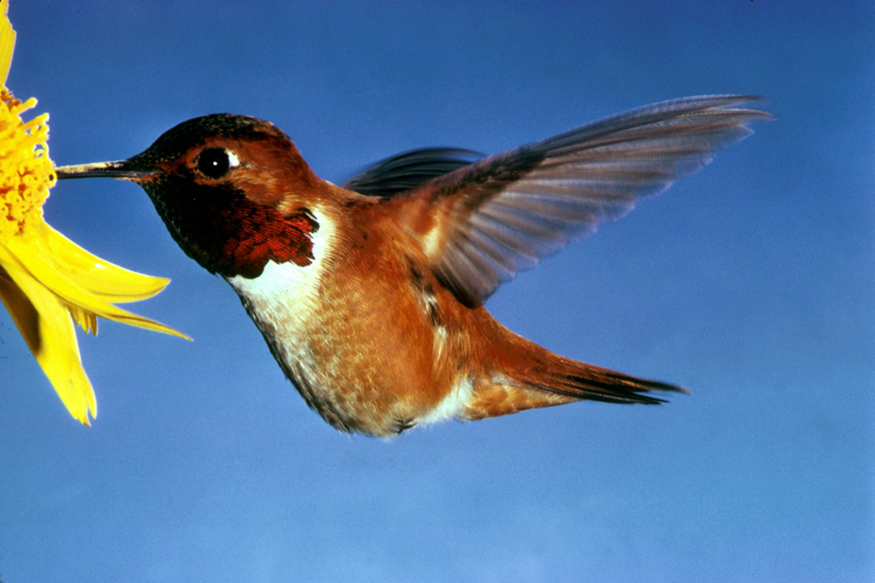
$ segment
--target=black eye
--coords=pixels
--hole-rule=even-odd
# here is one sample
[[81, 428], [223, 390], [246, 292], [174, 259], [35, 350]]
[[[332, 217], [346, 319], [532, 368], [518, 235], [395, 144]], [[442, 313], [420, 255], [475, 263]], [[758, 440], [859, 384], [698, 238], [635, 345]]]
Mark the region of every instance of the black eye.
[[233, 153], [223, 148], [207, 148], [201, 152], [196, 161], [197, 170], [208, 178], [216, 179], [224, 177], [232, 167], [239, 165], [237, 158]]

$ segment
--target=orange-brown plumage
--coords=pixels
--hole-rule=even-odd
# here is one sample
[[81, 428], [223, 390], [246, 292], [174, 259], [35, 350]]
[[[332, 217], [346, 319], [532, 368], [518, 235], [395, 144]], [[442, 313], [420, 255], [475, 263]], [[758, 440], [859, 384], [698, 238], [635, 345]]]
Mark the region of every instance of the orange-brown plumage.
[[749, 135], [748, 123], [769, 117], [761, 112], [731, 107], [750, 99], [738, 96], [708, 96], [667, 102], [636, 110], [502, 154], [474, 161], [458, 150], [420, 150], [389, 159], [338, 187], [316, 177], [287, 136], [269, 123], [246, 117], [221, 114], [190, 120], [168, 131], [143, 153], [125, 161], [57, 169], [59, 177], [110, 176], [135, 181], [147, 191], [175, 240], [196, 262], [229, 281], [263, 335], [275, 358], [309, 405], [337, 429], [386, 436], [416, 425], [448, 418], [475, 420], [584, 399], [623, 403], [657, 403], [648, 390], [682, 390], [674, 386], [630, 376], [561, 357], [505, 329], [482, 305], [501, 283], [572, 241], [593, 232], [599, 222], [621, 218], [640, 198], [663, 191], [673, 180], [708, 163], [714, 151]]

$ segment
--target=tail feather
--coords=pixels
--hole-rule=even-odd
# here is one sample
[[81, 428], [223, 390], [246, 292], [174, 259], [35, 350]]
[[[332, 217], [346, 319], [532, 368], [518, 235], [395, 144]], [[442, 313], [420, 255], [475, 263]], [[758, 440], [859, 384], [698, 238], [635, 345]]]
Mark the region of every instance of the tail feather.
[[667, 383], [637, 377], [583, 363], [574, 362], [579, 371], [571, 374], [555, 373], [546, 375], [537, 380], [530, 380], [526, 384], [534, 388], [555, 393], [582, 400], [591, 400], [616, 403], [661, 404], [666, 400], [645, 394], [650, 391], [668, 391], [690, 393], [686, 389]]
[[587, 400], [625, 404], [644, 404], [653, 405], [663, 403], [664, 399], [647, 394], [651, 391], [690, 393], [686, 389], [672, 384], [637, 377], [562, 357], [513, 334], [510, 342], [498, 353], [503, 356], [493, 363], [495, 368], [476, 380], [472, 395], [467, 404], [464, 417], [472, 420], [515, 413], [526, 409], [553, 406], [581, 400]]

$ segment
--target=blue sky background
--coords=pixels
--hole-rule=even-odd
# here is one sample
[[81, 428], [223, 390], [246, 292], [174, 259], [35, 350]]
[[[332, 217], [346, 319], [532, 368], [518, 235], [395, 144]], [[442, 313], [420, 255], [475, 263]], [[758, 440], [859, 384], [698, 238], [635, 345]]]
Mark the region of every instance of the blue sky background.
[[83, 358], [98, 395], [100, 415], [90, 430], [70, 419], [6, 314], [0, 307], [0, 396], [6, 404], [0, 433], [0, 578], [5, 583], [127, 581], [648, 581], [855, 582], [874, 579], [875, 348], [875, 9], [871, 2], [732, 0], [716, 2], [257, 2], [12, 0], [10, 15], [19, 35], [9, 84], [19, 97], [36, 96], [51, 115], [51, 156], [59, 164], [126, 158], [146, 148], [162, 131], [192, 116], [225, 111], [260, 116], [286, 130], [319, 175], [336, 182], [386, 155], [421, 146], [461, 146], [493, 154], [649, 102], [695, 94], [733, 92], [760, 94], [778, 121], [758, 125], [756, 135], [718, 156], [713, 165], [499, 290], [487, 306], [507, 327], [564, 355], [693, 389], [662, 408], [583, 403], [468, 424], [450, 423], [411, 432], [389, 442], [337, 433], [311, 412], [282, 375], [230, 287], [183, 256], [138, 186], [103, 180], [65, 182], [55, 188], [45, 210], [49, 222], [91, 251], [133, 269], [174, 279], [161, 296], [132, 308], [193, 335], [195, 343], [106, 322], [97, 338], [80, 336]]

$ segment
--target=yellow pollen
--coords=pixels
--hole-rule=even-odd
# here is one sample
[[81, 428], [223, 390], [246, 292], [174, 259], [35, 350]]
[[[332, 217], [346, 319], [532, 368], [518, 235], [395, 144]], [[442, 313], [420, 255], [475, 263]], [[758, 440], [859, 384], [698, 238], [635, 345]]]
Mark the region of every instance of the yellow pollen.
[[25, 122], [20, 117], [22, 113], [34, 107], [37, 102], [32, 98], [23, 103], [14, 97], [5, 87], [0, 93], [0, 176], [0, 240], [22, 233], [42, 220], [42, 206], [56, 180], [46, 143], [48, 136], [48, 114], [43, 114]]

